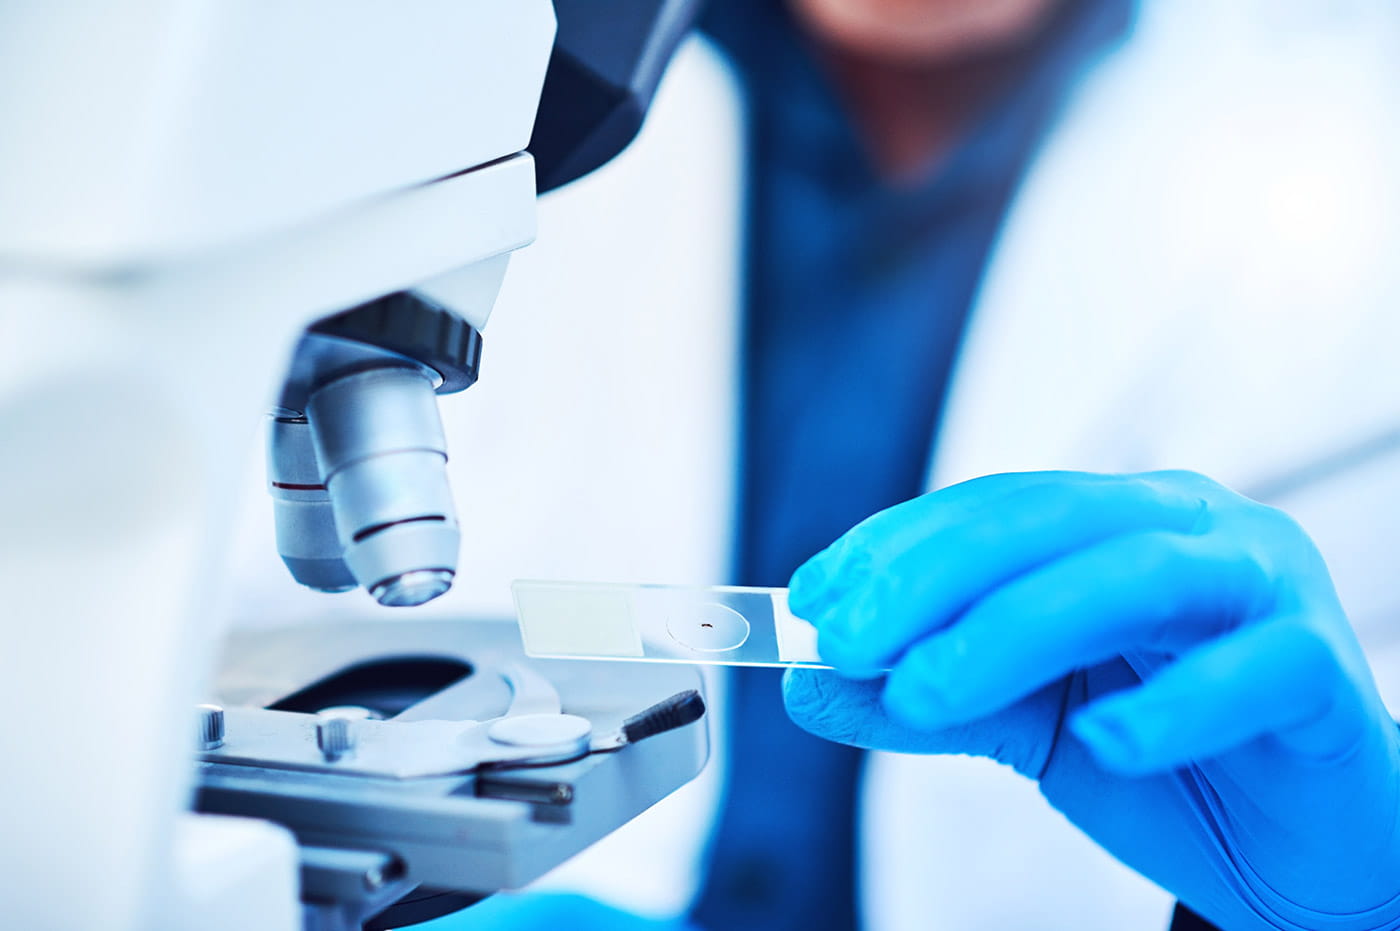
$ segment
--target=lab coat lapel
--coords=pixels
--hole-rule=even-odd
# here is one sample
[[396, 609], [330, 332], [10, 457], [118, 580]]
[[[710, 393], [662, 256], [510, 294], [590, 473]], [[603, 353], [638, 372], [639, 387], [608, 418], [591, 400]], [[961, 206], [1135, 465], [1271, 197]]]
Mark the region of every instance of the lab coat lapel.
[[[1123, 244], [1124, 232], [1112, 217], [1124, 204], [1085, 194], [1101, 190], [1116, 166], [1109, 160], [1084, 155], [1111, 147], [1121, 113], [1130, 103], [1119, 87], [1119, 72], [1140, 68], [1136, 51], [1122, 51], [1100, 67], [1033, 164], [1009, 214], [995, 248], [958, 359], [932, 461], [931, 485], [939, 487], [990, 472], [1051, 468], [1129, 468], [1144, 457], [1133, 419], [1119, 416], [1150, 373], [1162, 343], [1182, 338], [1169, 306], [1132, 286], [1138, 271]], [[1110, 437], [1096, 436], [1095, 429], [1107, 420], [1117, 424]], [[1126, 198], [1143, 197], [1138, 185], [1122, 183]], [[1121, 255], [1124, 261], [1105, 263], [1105, 257]], [[1111, 298], [1124, 291], [1131, 299]]]
[[1205, 472], [1241, 489], [1266, 491], [1313, 461], [1385, 433], [1400, 422], [1400, 391], [1382, 374], [1395, 370], [1400, 274], [1382, 252], [1400, 236], [1396, 105], [1373, 69], [1392, 66], [1346, 15], [1328, 21], [1339, 36], [1308, 25], [1306, 56], [1277, 33], [1226, 32], [1231, 15], [1192, 3], [1147, 5], [1140, 36], [1098, 69], [1031, 170], [1004, 227], [961, 353], [931, 466], [934, 488], [988, 472], [1037, 468], [1113, 471], [1185, 466]]

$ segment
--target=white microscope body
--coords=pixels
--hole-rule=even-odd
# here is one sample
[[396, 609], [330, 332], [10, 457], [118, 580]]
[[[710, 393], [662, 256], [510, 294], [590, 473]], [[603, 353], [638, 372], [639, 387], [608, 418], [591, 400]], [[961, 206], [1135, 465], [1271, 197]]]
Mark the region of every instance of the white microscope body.
[[299, 928], [295, 847], [288, 833], [266, 822], [189, 815], [194, 706], [209, 677], [223, 599], [216, 567], [250, 433], [274, 402], [293, 347], [311, 321], [393, 292], [420, 287], [479, 329], [485, 324], [510, 253], [535, 236], [535, 178], [528, 143], [556, 27], [550, 0], [415, 0], [411, 3], [143, 0], [20, 2], [0, 6], [0, 570], [6, 645], [0, 652], [0, 748], [5, 772], [0, 800], [0, 883], [8, 926], [38, 929]]

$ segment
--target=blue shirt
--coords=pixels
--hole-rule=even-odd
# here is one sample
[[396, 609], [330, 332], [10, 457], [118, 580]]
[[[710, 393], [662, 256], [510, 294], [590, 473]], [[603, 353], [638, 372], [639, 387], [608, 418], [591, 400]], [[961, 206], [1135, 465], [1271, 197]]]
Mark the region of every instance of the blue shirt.
[[[1019, 74], [932, 178], [918, 187], [894, 190], [879, 179], [829, 84], [778, 0], [713, 0], [705, 25], [738, 66], [751, 115], [741, 513], [735, 575], [741, 584], [784, 585], [795, 568], [862, 518], [920, 493], [952, 363], [994, 239], [1027, 163], [1083, 70], [1130, 27], [1133, 0], [1065, 0], [1041, 39], [1025, 53]], [[777, 675], [765, 670], [740, 670], [733, 680], [728, 731], [730, 780], [707, 883], [694, 917], [708, 931], [855, 928], [855, 798], [860, 752], [811, 738], [791, 725], [781, 707]]]

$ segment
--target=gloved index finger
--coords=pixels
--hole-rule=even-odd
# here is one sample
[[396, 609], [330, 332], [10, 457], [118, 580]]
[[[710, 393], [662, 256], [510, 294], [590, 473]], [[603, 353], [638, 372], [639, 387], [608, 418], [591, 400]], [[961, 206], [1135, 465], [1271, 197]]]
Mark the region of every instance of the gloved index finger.
[[903, 535], [870, 533], [854, 545], [863, 550], [859, 558], [851, 558], [815, 604], [794, 598], [795, 609], [818, 628], [821, 658], [839, 668], [862, 673], [890, 666], [912, 643], [950, 623], [961, 611], [996, 588], [1052, 560], [1120, 534], [1151, 529], [1190, 533], [1198, 524], [1206, 503], [1193, 489], [1182, 490], [1156, 477], [1087, 478], [1068, 474], [1058, 480], [1033, 485], [996, 500], [969, 516], [909, 542]]
[[816, 612], [830, 591], [829, 586], [854, 571], [851, 562], [858, 562], [878, 549], [890, 552], [910, 547], [922, 539], [979, 513], [1000, 499], [1029, 488], [1074, 478], [1085, 483], [1122, 481], [1116, 476], [1058, 471], [1035, 471], [982, 476], [939, 489], [890, 507], [864, 520], [798, 568], [789, 582], [789, 602], [793, 611], [804, 618]]
[[1248, 622], [1257, 605], [1265, 600], [1272, 580], [1249, 554], [1211, 536], [1154, 531], [1117, 536], [1049, 563], [1002, 586], [967, 609], [947, 629], [920, 641], [906, 652], [890, 675], [885, 700], [894, 715], [913, 726], [928, 728], [977, 719], [1079, 669], [1090, 668], [1112, 658], [1147, 651], [1180, 651]]

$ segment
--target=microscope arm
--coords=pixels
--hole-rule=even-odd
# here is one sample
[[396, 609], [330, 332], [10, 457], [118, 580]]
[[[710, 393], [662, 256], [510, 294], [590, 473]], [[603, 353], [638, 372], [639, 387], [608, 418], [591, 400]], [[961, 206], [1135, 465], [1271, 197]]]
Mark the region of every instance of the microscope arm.
[[[274, 500], [277, 546], [287, 568], [299, 584], [334, 593], [363, 587], [383, 606], [414, 606], [447, 592], [455, 576], [460, 533], [446, 474], [447, 449], [433, 396], [463, 390], [476, 380], [484, 328], [508, 259], [504, 254], [442, 276], [411, 292], [393, 294], [315, 323], [298, 344], [278, 408], [271, 413], [268, 436], [269, 490]], [[535, 159], [538, 191], [544, 193], [580, 177], [611, 160], [635, 138], [670, 57], [698, 14], [699, 0], [610, 0], [601, 14], [597, 0], [554, 0], [558, 26], [529, 148]]]

